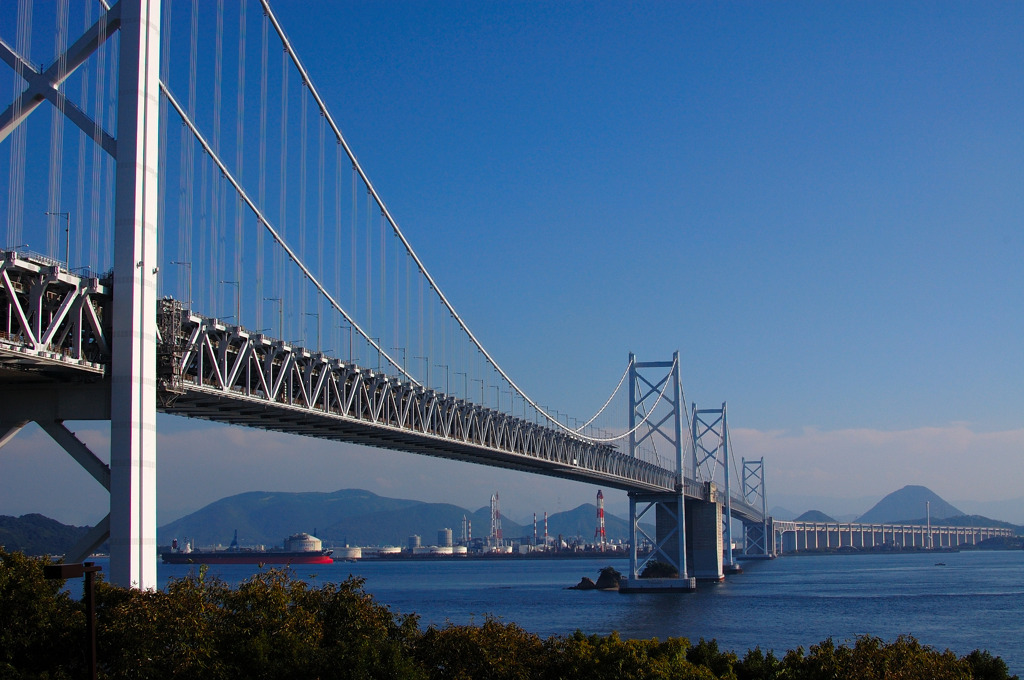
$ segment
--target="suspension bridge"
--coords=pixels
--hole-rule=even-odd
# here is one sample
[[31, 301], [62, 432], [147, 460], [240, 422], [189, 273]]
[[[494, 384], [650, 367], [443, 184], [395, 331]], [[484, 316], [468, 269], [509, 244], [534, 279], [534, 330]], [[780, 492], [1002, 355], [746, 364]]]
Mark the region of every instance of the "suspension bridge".
[[[584, 422], [543, 406], [522, 389], [479, 341], [436, 282], [366, 174], [269, 3], [55, 0], [40, 11], [31, 0], [20, 0], [4, 18], [0, 46], [11, 103], [0, 114], [0, 154], [8, 154], [5, 230], [0, 237], [0, 447], [34, 421], [110, 492], [110, 512], [68, 557], [77, 560], [109, 540], [113, 582], [151, 589], [156, 583], [156, 412], [501, 467], [620, 489], [629, 494], [631, 538], [630, 588], [692, 590], [695, 578], [718, 580], [736, 567], [732, 520], [743, 523], [742, 552], [749, 557], [770, 557], [776, 548], [765, 496], [763, 459], [734, 461], [725, 406], [699, 409], [684, 399], [679, 355], [648, 362], [632, 356], [599, 413]], [[83, 420], [110, 421], [109, 464], [105, 462], [63, 424]], [[679, 578], [640, 581], [636, 578], [650, 559], [669, 563]], [[636, 553], [642, 541], [654, 546], [647, 556]]]

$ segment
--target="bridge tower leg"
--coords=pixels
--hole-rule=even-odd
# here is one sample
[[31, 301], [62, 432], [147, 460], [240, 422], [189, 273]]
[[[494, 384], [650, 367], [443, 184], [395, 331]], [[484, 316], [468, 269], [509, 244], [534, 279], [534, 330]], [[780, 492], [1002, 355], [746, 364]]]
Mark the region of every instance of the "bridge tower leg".
[[160, 17], [160, 0], [122, 0], [118, 92], [114, 246], [113, 329], [111, 404], [111, 454], [110, 573], [112, 583], [146, 589], [156, 588], [156, 354], [157, 244]]
[[[630, 492], [630, 564], [628, 577], [620, 587], [620, 592], [687, 592], [695, 589], [696, 580], [690, 577], [687, 567], [686, 532], [685, 474], [683, 460], [682, 393], [679, 375], [679, 357], [676, 351], [671, 362], [636, 362], [634, 354], [630, 353], [629, 384], [629, 453], [636, 458], [640, 444], [657, 436], [673, 447], [678, 475], [675, 491], [662, 493]], [[639, 578], [644, 568], [653, 561], [663, 563], [676, 575], [658, 578]], [[650, 536], [640, 527], [640, 522], [653, 508], [654, 512], [655, 536]], [[659, 399], [672, 410], [668, 415], [655, 417], [650, 413]], [[662, 378], [649, 380], [641, 369], [671, 369]], [[638, 558], [638, 546], [641, 535], [653, 548], [642, 560]], [[637, 424], [647, 419], [641, 435]]]
[[[705, 500], [688, 499], [687, 504], [694, 510], [687, 513], [695, 530], [690, 532], [693, 572], [698, 579], [720, 580], [727, 573], [737, 573], [741, 571], [732, 556], [731, 497], [728, 445], [727, 406], [724, 402], [719, 409], [699, 409], [693, 403], [691, 423], [692, 427], [693, 457], [692, 462], [696, 480], [705, 484]], [[723, 509], [715, 486], [720, 466], [724, 470], [725, 496]], [[717, 536], [712, 537], [708, 530], [713, 518]], [[696, 516], [705, 518], [700, 522]]]
[[742, 460], [743, 488], [743, 497], [749, 504], [755, 504], [759, 499], [762, 509], [763, 522], [757, 523], [744, 523], [744, 553], [746, 557], [775, 557], [774, 531], [771, 525], [771, 520], [767, 513], [764, 478], [764, 461], [763, 456], [760, 460], [752, 461]]

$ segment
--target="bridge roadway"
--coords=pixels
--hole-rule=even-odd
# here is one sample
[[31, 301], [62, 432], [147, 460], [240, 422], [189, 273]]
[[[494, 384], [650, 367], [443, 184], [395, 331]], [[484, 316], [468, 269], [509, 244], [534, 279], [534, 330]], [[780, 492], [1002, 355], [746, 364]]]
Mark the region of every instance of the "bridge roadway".
[[[633, 457], [608, 444], [602, 444], [347, 362], [187, 311], [175, 300], [165, 299], [158, 306], [158, 409], [163, 412], [225, 423], [441, 457], [542, 474], [639, 493], [670, 493], [677, 490], [677, 472]], [[7, 252], [0, 263], [0, 406], [4, 406], [5, 421], [32, 420], [27, 414], [50, 413], [56, 419], [109, 419], [109, 320], [110, 279], [70, 274], [48, 259]], [[752, 523], [762, 522], [761, 511], [738, 497], [732, 497], [733, 517]], [[709, 501], [710, 487], [686, 478], [685, 496]]]

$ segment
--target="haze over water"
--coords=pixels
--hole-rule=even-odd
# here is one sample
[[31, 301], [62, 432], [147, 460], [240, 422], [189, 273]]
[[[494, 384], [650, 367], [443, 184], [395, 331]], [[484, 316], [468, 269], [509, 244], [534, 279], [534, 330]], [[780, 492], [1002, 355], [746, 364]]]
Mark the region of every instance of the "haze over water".
[[[717, 639], [721, 648], [743, 653], [750, 648], [774, 649], [778, 655], [798, 646], [806, 648], [831, 636], [838, 644], [866, 633], [889, 641], [905, 633], [936, 649], [950, 649], [960, 656], [980, 648], [1002, 657], [1014, 674], [1024, 673], [1024, 618], [1024, 551], [980, 551], [955, 553], [864, 555], [786, 556], [769, 562], [744, 562], [744, 573], [719, 584], [700, 584], [697, 593], [636, 595], [564, 589], [585, 576], [596, 578], [600, 568], [610, 565], [625, 573], [628, 567], [624, 560], [479, 560], [369, 561], [297, 568], [295, 576], [313, 582], [338, 581], [352, 574], [366, 578], [365, 590], [394, 611], [420, 615], [420, 625], [481, 622], [488, 613], [542, 636], [571, 634], [574, 630], [605, 635], [617, 630], [624, 638], [677, 637]], [[245, 565], [212, 566], [209, 571], [234, 584], [255, 572], [258, 567]], [[186, 574], [194, 567], [160, 564], [159, 581]]]

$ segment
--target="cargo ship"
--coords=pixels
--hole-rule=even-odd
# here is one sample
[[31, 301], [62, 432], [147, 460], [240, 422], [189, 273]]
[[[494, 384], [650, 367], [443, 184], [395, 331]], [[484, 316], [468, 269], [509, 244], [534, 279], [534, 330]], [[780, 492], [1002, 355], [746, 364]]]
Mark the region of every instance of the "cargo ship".
[[333, 550], [323, 548], [321, 539], [305, 532], [294, 534], [285, 539], [283, 548], [261, 549], [238, 546], [236, 529], [232, 542], [227, 549], [195, 550], [187, 539], [180, 547], [176, 538], [173, 541], [170, 550], [161, 551], [161, 557], [164, 563], [175, 564], [331, 564]]

